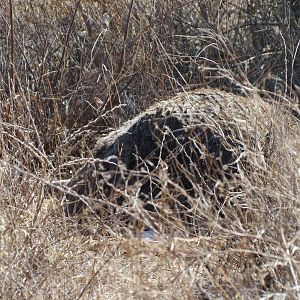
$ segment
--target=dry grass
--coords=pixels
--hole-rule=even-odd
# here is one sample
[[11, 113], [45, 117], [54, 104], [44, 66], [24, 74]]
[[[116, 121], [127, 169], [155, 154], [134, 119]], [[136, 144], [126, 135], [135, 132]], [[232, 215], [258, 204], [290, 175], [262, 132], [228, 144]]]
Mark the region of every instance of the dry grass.
[[209, 233], [201, 234], [194, 238], [181, 239], [164, 234], [156, 236], [153, 241], [141, 240], [132, 236], [126, 238], [116, 234], [110, 237], [101, 236], [98, 231], [91, 229], [96, 234], [82, 235], [65, 220], [59, 199], [45, 195], [48, 178], [43, 175], [26, 173], [9, 162], [9, 158], [4, 156], [1, 162], [1, 201], [0, 205], [1, 243], [1, 291], [3, 299], [42, 299], [46, 298], [85, 299], [217, 299], [266, 299], [274, 297], [278, 299], [298, 299], [299, 262], [299, 197], [300, 169], [299, 152], [300, 130], [299, 123], [285, 113], [275, 108], [271, 111], [273, 128], [271, 155], [265, 166], [257, 165], [257, 170], [250, 174], [247, 201], [248, 209], [242, 216], [233, 211], [227, 219], [218, 218], [208, 211], [205, 227], [209, 229]]
[[[0, 53], [0, 299], [300, 299], [300, 293], [300, 213], [300, 134], [299, 111], [299, 18], [295, 2], [273, 1], [259, 9], [247, 5], [248, 1], [229, 1], [227, 6], [218, 1], [202, 1], [201, 7], [194, 1], [117, 1], [49, 1], [9, 1], [0, 5]], [[250, 153], [251, 170], [243, 179], [247, 209], [241, 212], [227, 208], [228, 218], [219, 218], [208, 210], [204, 226], [206, 230], [193, 237], [187, 232], [183, 234], [188, 238], [181, 238], [157, 231], [154, 240], [139, 239], [131, 232], [126, 237], [113, 230], [110, 236], [99, 235], [98, 224], [90, 224], [90, 235], [80, 233], [65, 217], [61, 205], [61, 193], [52, 193], [58, 182], [69, 178], [78, 170], [80, 161], [90, 155], [97, 136], [104, 135], [150, 103], [181, 90], [187, 91], [199, 87], [222, 88], [242, 94], [260, 95], [270, 104], [268, 113], [259, 118], [260, 107], [249, 111], [258, 118], [258, 126], [266, 126], [269, 134], [264, 141], [264, 148]], [[252, 129], [255, 133], [255, 120], [252, 119]]]

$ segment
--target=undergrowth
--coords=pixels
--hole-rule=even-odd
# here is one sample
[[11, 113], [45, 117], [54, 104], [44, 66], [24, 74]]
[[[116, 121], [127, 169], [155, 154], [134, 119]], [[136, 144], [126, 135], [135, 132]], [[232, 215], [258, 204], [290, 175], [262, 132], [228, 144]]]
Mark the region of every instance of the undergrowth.
[[[299, 95], [300, 90], [299, 27], [299, 5], [297, 1], [196, 1], [126, 1], [11, 1], [0, 3], [0, 236], [0, 298], [5, 299], [278, 299], [299, 299], [300, 254], [299, 249], [300, 154]], [[266, 126], [268, 132], [264, 141], [256, 140], [257, 149], [249, 148], [248, 156], [251, 161], [251, 169], [243, 178], [243, 190], [246, 201], [242, 210], [226, 208], [225, 218], [217, 218], [213, 209], [206, 209], [203, 230], [191, 236], [188, 231], [175, 236], [156, 230], [154, 238], [149, 241], [141, 236], [145, 233], [130, 229], [124, 236], [117, 229], [119, 224], [112, 224], [110, 235], [102, 234], [96, 219], [84, 233], [65, 217], [61, 203], [66, 189], [66, 183], [91, 156], [98, 137], [102, 138], [151, 104], [183, 91], [187, 93], [197, 88], [220, 89], [253, 99], [257, 97], [269, 107], [267, 114], [261, 113], [257, 126]], [[252, 114], [260, 114], [260, 108], [254, 106]], [[164, 173], [160, 173], [162, 180], [170, 181]]]

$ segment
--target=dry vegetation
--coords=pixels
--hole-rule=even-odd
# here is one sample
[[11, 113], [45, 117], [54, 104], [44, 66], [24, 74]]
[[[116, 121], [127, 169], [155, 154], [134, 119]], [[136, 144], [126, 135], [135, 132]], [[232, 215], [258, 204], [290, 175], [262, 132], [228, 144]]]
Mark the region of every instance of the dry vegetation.
[[[172, 1], [129, 0], [81, 1], [25, 1], [9, 0], [0, 3], [0, 287], [0, 299], [300, 299], [300, 213], [300, 113], [299, 109], [300, 77], [300, 12], [299, 1], [272, 0], [262, 1]], [[182, 230], [173, 237], [172, 223], [168, 231], [155, 229], [155, 240], [141, 239], [136, 229], [123, 236], [118, 229], [118, 224], [112, 224], [110, 234], [102, 234], [98, 222], [87, 224], [89, 230], [82, 232], [76, 221], [65, 218], [61, 203], [66, 182], [92, 154], [96, 140], [153, 103], [182, 91], [188, 91], [205, 87], [211, 90], [216, 88], [228, 91], [255, 101], [263, 101], [268, 108], [267, 113], [258, 105], [252, 106], [249, 138], [255, 139], [255, 126], [267, 128], [268, 134], [264, 137], [258, 136], [247, 153], [249, 166], [242, 179], [244, 198], [243, 209], [226, 207], [221, 218], [213, 209], [200, 207], [197, 213], [206, 216], [197, 234]]]

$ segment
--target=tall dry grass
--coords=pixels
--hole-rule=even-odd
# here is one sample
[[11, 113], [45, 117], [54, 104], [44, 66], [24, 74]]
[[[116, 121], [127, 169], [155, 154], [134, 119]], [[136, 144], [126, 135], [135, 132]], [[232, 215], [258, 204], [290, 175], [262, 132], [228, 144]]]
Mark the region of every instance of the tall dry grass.
[[[299, 201], [300, 187], [299, 70], [299, 8], [296, 1], [232, 1], [223, 2], [217, 1], [75, 1], [11, 1], [0, 3], [0, 95], [1, 99], [0, 140], [0, 298], [5, 299], [231, 299], [299, 299]], [[220, 88], [240, 94], [259, 94], [272, 106], [269, 117], [270, 131], [268, 160], [264, 166], [259, 165], [247, 178], [249, 220], [245, 222], [233, 214], [231, 219], [218, 219], [210, 211], [206, 221], [210, 230], [193, 238], [171, 238], [167, 235], [158, 235], [156, 241], [141, 240], [137, 237], [128, 238], [114, 232], [109, 237], [98, 234], [83, 235], [66, 221], [60, 204], [65, 182], [77, 171], [82, 160], [91, 156], [96, 137], [105, 135], [151, 103], [183, 90], [187, 91], [198, 87]]]

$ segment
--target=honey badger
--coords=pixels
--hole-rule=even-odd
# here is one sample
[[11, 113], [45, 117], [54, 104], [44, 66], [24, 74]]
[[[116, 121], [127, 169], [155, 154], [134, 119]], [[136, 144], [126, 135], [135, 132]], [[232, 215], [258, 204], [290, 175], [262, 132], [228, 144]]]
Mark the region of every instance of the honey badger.
[[201, 89], [190, 92], [183, 92], [170, 99], [159, 102], [98, 141], [93, 153], [94, 158], [81, 169], [70, 181], [68, 185], [69, 190], [64, 199], [65, 214], [69, 217], [76, 215], [87, 209], [97, 214], [103, 223], [109, 223], [111, 219], [124, 220], [137, 219], [148, 224], [154, 222], [152, 216], [156, 215], [155, 222], [178, 222], [190, 224], [205, 217], [202, 208], [212, 203], [213, 209], [221, 210], [222, 206], [237, 194], [243, 195], [239, 182], [240, 174], [247, 174], [247, 153], [253, 153], [260, 150], [267, 133], [267, 117], [270, 107], [258, 97], [243, 97], [217, 90]]

